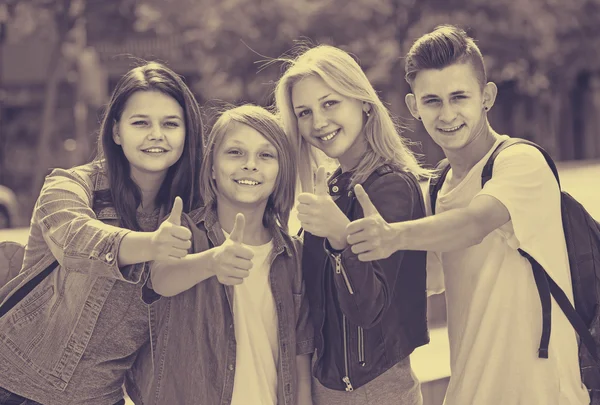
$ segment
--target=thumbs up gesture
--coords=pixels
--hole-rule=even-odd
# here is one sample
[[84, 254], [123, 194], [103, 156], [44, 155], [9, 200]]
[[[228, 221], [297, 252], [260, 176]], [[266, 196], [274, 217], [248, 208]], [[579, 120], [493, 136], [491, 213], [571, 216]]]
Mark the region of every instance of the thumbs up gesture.
[[364, 218], [359, 219], [350, 223], [346, 229], [347, 235], [347, 241], [352, 247], [352, 251], [358, 255], [359, 260], [364, 261], [370, 261], [384, 259], [388, 257], [397, 250], [394, 246], [395, 235], [392, 226], [384, 220], [375, 207], [364, 189], [360, 184], [354, 187], [356, 197], [362, 208], [364, 213]]
[[228, 239], [220, 246], [214, 248], [213, 261], [212, 269], [219, 282], [225, 285], [234, 285], [241, 284], [245, 278], [249, 276], [249, 271], [252, 267], [252, 260], [254, 253], [250, 248], [243, 243], [245, 223], [245, 216], [239, 212], [236, 216], [233, 229]]
[[187, 255], [188, 250], [191, 246], [191, 231], [185, 227], [181, 226], [181, 219], [183, 203], [180, 197], [176, 197], [173, 206], [172, 210], [169, 216], [153, 234], [151, 239], [154, 256], [154, 260], [162, 260], [176, 258], [181, 258]]
[[346, 237], [346, 226], [350, 221], [346, 216], [339, 208], [328, 194], [328, 189], [324, 167], [319, 167], [316, 174], [316, 182], [315, 193], [301, 193], [298, 197], [298, 219], [305, 231], [309, 232], [314, 235], [327, 238], [333, 248], [339, 250], [343, 249], [347, 246]]

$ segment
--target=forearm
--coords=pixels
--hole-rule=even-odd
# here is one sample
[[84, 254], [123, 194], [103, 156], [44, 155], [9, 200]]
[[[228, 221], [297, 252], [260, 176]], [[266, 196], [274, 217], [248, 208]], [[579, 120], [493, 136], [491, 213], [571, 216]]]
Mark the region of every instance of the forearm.
[[310, 367], [311, 365], [311, 354], [305, 354], [296, 356], [297, 380], [297, 388], [298, 392], [297, 405], [312, 405], [312, 400], [311, 387], [312, 379]]
[[391, 224], [394, 231], [395, 250], [419, 250], [443, 252], [466, 248], [480, 243], [486, 235], [482, 231], [479, 222], [475, 216], [471, 215], [468, 208], [460, 208], [416, 220], [395, 223]]
[[177, 259], [171, 259], [167, 261], [154, 262], [151, 269], [151, 274], [152, 288], [159, 294], [163, 296], [173, 296], [189, 289], [199, 283], [215, 275], [212, 270], [214, 265], [212, 260], [213, 249], [198, 253], [189, 254], [183, 258]]
[[118, 251], [118, 266], [122, 267], [133, 264], [146, 262], [154, 260], [154, 250], [152, 246], [152, 232], [142, 232], [130, 231], [122, 239]]

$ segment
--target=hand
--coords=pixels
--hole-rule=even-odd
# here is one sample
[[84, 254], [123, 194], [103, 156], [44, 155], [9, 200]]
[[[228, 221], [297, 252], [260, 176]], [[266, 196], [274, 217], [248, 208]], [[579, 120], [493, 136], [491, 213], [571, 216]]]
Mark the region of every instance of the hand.
[[181, 219], [183, 204], [180, 197], [176, 197], [173, 206], [172, 210], [169, 216], [152, 235], [151, 239], [152, 249], [154, 256], [154, 260], [162, 260], [176, 258], [181, 258], [186, 256], [191, 245], [191, 240], [192, 234], [190, 230], [185, 227], [181, 226]]
[[229, 238], [220, 246], [215, 248], [215, 252], [213, 256], [213, 270], [219, 282], [225, 285], [234, 285], [241, 284], [245, 278], [249, 276], [249, 271], [252, 267], [252, 259], [254, 255], [252, 250], [243, 244], [243, 236], [245, 224], [245, 218], [243, 214], [237, 213], [234, 226]]
[[348, 235], [347, 241], [352, 247], [352, 251], [358, 255], [359, 260], [364, 261], [370, 261], [383, 259], [387, 258], [396, 251], [394, 242], [396, 237], [394, 229], [381, 216], [371, 201], [367, 193], [361, 185], [356, 185], [354, 189], [357, 198], [363, 209], [364, 217], [352, 222], [347, 226], [346, 231]]
[[319, 167], [316, 176], [316, 187], [315, 194], [311, 193], [301, 193], [298, 197], [298, 219], [305, 231], [309, 232], [314, 235], [327, 238], [334, 249], [341, 250], [347, 246], [346, 237], [346, 226], [350, 221], [346, 216], [339, 208], [328, 194], [325, 171], [324, 167]]

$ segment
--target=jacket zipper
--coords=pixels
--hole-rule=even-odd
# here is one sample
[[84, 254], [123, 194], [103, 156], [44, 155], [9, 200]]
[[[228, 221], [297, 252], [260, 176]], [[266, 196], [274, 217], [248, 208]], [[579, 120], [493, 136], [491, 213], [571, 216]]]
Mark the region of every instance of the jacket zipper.
[[359, 326], [357, 329], [358, 329], [358, 355], [359, 365], [364, 367], [366, 364], [364, 350], [364, 332], [363, 328]]
[[342, 274], [343, 277], [348, 290], [350, 294], [354, 294], [354, 292], [351, 285], [348, 277], [346, 273], [344, 268], [341, 263], [341, 255], [339, 254], [332, 254], [333, 257], [335, 261], [335, 270], [336, 274]]
[[343, 314], [343, 338], [344, 354], [345, 376], [341, 379], [346, 385], [346, 392], [353, 392], [353, 387], [350, 380], [349, 376], [348, 361], [347, 335], [346, 324], [346, 318]]

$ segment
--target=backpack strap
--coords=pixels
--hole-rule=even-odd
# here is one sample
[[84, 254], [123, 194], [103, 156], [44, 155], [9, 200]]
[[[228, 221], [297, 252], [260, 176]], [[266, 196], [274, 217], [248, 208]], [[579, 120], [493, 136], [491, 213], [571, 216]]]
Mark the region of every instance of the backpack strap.
[[[541, 265], [530, 255], [522, 249], [518, 249], [519, 253], [530, 262], [541, 303], [542, 311], [542, 334], [538, 354], [540, 358], [548, 358], [548, 350], [551, 328], [551, 296], [553, 297], [579, 336], [582, 342], [600, 368], [600, 359], [598, 355], [595, 342], [587, 326], [570, 301], [564, 292]], [[518, 138], [509, 138], [498, 145], [484, 166], [482, 173], [482, 187], [492, 178], [494, 161], [500, 152], [513, 145], [522, 144], [533, 146], [541, 152], [553, 173], [560, 188], [560, 181], [558, 171], [555, 164], [549, 154], [540, 146], [530, 141]]]
[[437, 196], [441, 188], [450, 169], [450, 164], [448, 159], [443, 159], [434, 167], [438, 172], [438, 176], [431, 178], [429, 184], [429, 194], [432, 214], [435, 214], [435, 208], [436, 204]]
[[519, 138], [509, 138], [499, 144], [490, 156], [483, 169], [482, 174], [482, 187], [492, 178], [494, 162], [500, 152], [511, 146], [519, 144], [525, 144], [534, 147], [540, 151], [544, 157], [548, 165], [552, 171], [560, 187], [560, 181], [557, 168], [554, 162], [548, 153], [540, 146], [533, 142]]

